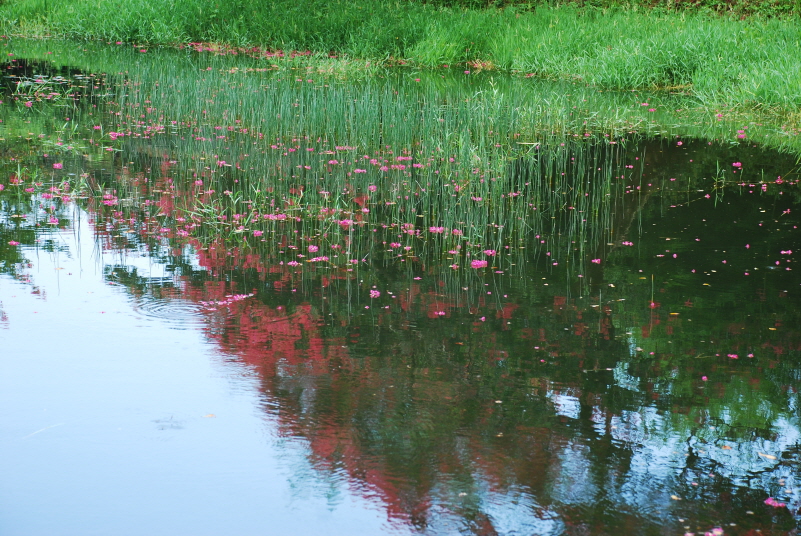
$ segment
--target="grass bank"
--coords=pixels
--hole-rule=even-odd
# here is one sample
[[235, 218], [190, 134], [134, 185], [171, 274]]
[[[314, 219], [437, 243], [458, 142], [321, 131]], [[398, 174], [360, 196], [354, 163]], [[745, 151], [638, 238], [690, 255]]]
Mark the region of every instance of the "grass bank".
[[153, 45], [198, 42], [224, 43], [234, 46], [257, 46], [267, 49], [299, 50], [379, 61], [398, 60], [425, 67], [458, 66], [463, 70], [492, 69], [528, 73], [541, 78], [579, 80], [605, 89], [661, 88], [687, 92], [710, 104], [731, 103], [796, 111], [801, 104], [801, 25], [792, 19], [753, 17], [745, 19], [694, 12], [678, 12], [539, 6], [535, 9], [466, 9], [414, 2], [378, 2], [363, 0], [245, 2], [236, 0], [223, 0], [212, 3], [202, 0], [20, 0], [0, 6], [0, 19], [6, 33], [29, 36], [51, 36]]

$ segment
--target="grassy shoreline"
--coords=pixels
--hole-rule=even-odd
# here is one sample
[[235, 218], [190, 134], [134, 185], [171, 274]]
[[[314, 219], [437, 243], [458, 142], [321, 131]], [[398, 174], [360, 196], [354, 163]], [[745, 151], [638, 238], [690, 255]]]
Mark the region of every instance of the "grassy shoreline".
[[544, 79], [577, 80], [604, 89], [665, 89], [686, 92], [702, 102], [774, 108], [790, 113], [801, 109], [801, 28], [794, 20], [754, 17], [743, 20], [690, 12], [676, 13], [586, 9], [538, 6], [535, 11], [514, 9], [453, 9], [412, 2], [379, 3], [368, 0], [336, 0], [328, 3], [275, 1], [257, 8], [235, 0], [222, 0], [213, 4], [198, 0], [66, 0], [58, 3], [45, 0], [23, 0], [0, 6], [0, 26], [7, 35], [48, 36], [150, 45], [171, 45], [190, 42], [211, 42], [236, 47], [261, 47], [265, 50], [303, 50], [320, 54], [390, 63], [400, 61], [426, 68], [457, 66], [466, 70], [494, 70], [525, 73]]

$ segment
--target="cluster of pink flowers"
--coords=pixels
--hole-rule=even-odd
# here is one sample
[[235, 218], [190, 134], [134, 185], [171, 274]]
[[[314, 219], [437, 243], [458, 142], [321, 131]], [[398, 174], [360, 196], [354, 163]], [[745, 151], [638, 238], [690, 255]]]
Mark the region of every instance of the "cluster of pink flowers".
[[429, 232], [433, 233], [437, 233], [439, 234], [444, 232], [446, 228], [442, 227], [431, 226], [430, 228], [429, 226]]
[[309, 260], [309, 262], [325, 262], [329, 261], [329, 257], [325, 256], [318, 256], [320, 257], [315, 257]]
[[201, 301], [199, 302], [201, 306], [208, 308], [231, 305], [232, 303], [246, 299], [255, 295], [251, 293], [249, 294], [244, 294], [230, 295], [226, 296], [224, 300]]
[[773, 507], [778, 508], [785, 507], [786, 503], [780, 502], [776, 499], [772, 497], [768, 497], [764, 502], [766, 504]]
[[288, 217], [287, 216], [286, 214], [265, 214], [262, 218], [269, 220], [284, 220]]
[[370, 298], [376, 298], [380, 297], [381, 294], [380, 291], [375, 290], [371, 290], [370, 293]]
[[487, 249], [488, 250], [484, 250], [483, 253], [488, 256], [495, 256], [497, 252], [495, 250]]
[[596, 264], [600, 264], [601, 263], [601, 259], [592, 259], [591, 262]]
[[471, 267], [475, 269], [487, 267], [488, 264], [486, 260], [474, 260], [472, 261], [471, 262]]

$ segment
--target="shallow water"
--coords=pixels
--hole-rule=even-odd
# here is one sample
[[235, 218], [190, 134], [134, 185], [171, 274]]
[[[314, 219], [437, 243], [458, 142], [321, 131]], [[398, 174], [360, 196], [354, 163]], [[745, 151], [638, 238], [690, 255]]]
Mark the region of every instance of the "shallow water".
[[[328, 78], [314, 89], [281, 83], [283, 71], [258, 72], [259, 61], [160, 51], [149, 56], [100, 46], [76, 55], [69, 44], [5, 43], [16, 61], [7, 60], [0, 135], [4, 139], [0, 199], [0, 455], [0, 531], [4, 534], [574, 534], [795, 533], [800, 517], [798, 404], [801, 282], [793, 264], [799, 244], [797, 156], [778, 143], [752, 143], [752, 130], [732, 128], [727, 138], [688, 125], [629, 121], [628, 130], [577, 132], [570, 105], [549, 111], [549, 132], [526, 131], [526, 103], [502, 104], [531, 80], [388, 74], [382, 82]], [[205, 73], [207, 65], [223, 77], [251, 69], [239, 87], [228, 84], [222, 104], [151, 90], [169, 82], [170, 69]], [[427, 115], [437, 98], [484, 94], [499, 87], [484, 117], [468, 117], [455, 103], [434, 111], [429, 129], [391, 130], [387, 121]], [[246, 99], [247, 88], [273, 84], [275, 110], [302, 108], [292, 125], [265, 122], [264, 101]], [[669, 97], [611, 95], [592, 103], [608, 112], [639, 103]], [[475, 130], [490, 120], [511, 130], [497, 139]], [[354, 96], [355, 107], [324, 114]], [[199, 78], [182, 82], [206, 95]]]

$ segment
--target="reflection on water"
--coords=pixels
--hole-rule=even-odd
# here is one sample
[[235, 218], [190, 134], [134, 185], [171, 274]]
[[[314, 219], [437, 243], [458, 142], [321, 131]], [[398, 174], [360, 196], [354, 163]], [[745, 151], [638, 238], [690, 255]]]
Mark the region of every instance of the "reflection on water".
[[[490, 151], [451, 157], [414, 154], [420, 168], [380, 170], [389, 144], [369, 172], [335, 171], [344, 148], [314, 161], [322, 140], [249, 137], [242, 119], [229, 120], [220, 145], [200, 150], [186, 139], [208, 135], [201, 119], [158, 132], [130, 112], [157, 96], [120, 96], [146, 81], [123, 77], [112, 101], [79, 98], [69, 115], [86, 119], [95, 109], [113, 117], [86, 121], [72, 135], [56, 128], [53, 119], [32, 118], [46, 138], [60, 140], [48, 149], [17, 140], [4, 167], [0, 200], [0, 329], [13, 334], [24, 330], [6, 310], [12, 292], [55, 297], [75, 309], [76, 319], [59, 319], [90, 338], [111, 339], [107, 354], [127, 355], [153, 336], [172, 375], [199, 365], [169, 361], [169, 345], [199, 332], [231, 389], [257, 407], [257, 424], [241, 416], [227, 432], [241, 439], [266, 424], [275, 440], [269, 454], [278, 461], [272, 494], [288, 496], [310, 516], [299, 524], [319, 533], [530, 534], [704, 534], [790, 534], [800, 521], [798, 392], [801, 309], [794, 257], [799, 250], [796, 157], [752, 144], [637, 136], [544, 138], [537, 149], [502, 158]], [[213, 424], [220, 411], [193, 407], [175, 416], [164, 393], [146, 420], [148, 429], [128, 439], [147, 450], [151, 442]], [[205, 449], [184, 452], [197, 474], [234, 472], [248, 503], [263, 490], [241, 474], [262, 472], [252, 443], [240, 461], [236, 442], [216, 438], [215, 468], [204, 466]], [[170, 125], [198, 112], [161, 96], [158, 124]], [[265, 521], [247, 513], [229, 521], [232, 532], [246, 533]], [[86, 281], [90, 267], [103, 276], [105, 303], [85, 296], [98, 290]], [[82, 309], [98, 316], [117, 312], [121, 319], [87, 325]], [[431, 195], [433, 176], [449, 173], [447, 186]], [[89, 376], [105, 367], [99, 358], [83, 363]], [[94, 441], [91, 429], [70, 438], [77, 444]], [[268, 155], [249, 166], [242, 139], [253, 154]], [[116, 122], [121, 109], [128, 112], [125, 135]], [[81, 152], [58, 152], [64, 143], [82, 144]], [[377, 507], [389, 521], [383, 525], [371, 516]], [[63, 349], [67, 361], [84, 357]], [[457, 177], [488, 165], [467, 180]]]

